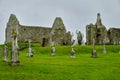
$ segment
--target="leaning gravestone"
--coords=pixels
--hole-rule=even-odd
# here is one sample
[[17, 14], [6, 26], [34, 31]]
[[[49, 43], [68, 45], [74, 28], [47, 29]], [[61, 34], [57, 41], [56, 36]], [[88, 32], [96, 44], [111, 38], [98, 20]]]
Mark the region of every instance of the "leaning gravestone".
[[71, 58], [75, 58], [75, 52], [73, 48], [74, 47], [72, 47], [70, 55]]
[[52, 46], [51, 53], [52, 56], [55, 56], [56, 55], [56, 51], [54, 46]]
[[13, 38], [12, 43], [12, 53], [11, 58], [10, 65], [15, 66], [20, 65], [19, 57], [18, 46], [16, 39], [17, 41], [17, 34], [16, 29], [13, 29], [12, 32], [12, 40]]
[[4, 44], [4, 60], [3, 61], [7, 62], [8, 60], [8, 49], [6, 41]]

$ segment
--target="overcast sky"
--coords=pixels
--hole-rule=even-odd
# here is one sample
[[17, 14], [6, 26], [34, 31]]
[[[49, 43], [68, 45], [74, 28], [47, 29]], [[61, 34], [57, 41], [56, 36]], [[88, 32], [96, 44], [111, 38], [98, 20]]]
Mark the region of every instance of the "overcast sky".
[[97, 13], [101, 13], [102, 23], [107, 27], [105, 28], [109, 29], [109, 27], [115, 27], [120, 28], [120, 0], [0, 0], [0, 43], [4, 43], [5, 37], [5, 31], [6, 25], [8, 21], [10, 14], [15, 14], [18, 19], [20, 23], [20, 24], [24, 25], [41, 26], [52, 27], [53, 22], [56, 16], [57, 17], [61, 17], [63, 20], [64, 24], [66, 27], [67, 31], [70, 31], [75, 33], [76, 30], [80, 30], [84, 35], [84, 37], [86, 37], [85, 35], [86, 31], [85, 29], [86, 25], [92, 23], [94, 24], [96, 21], [96, 17]]

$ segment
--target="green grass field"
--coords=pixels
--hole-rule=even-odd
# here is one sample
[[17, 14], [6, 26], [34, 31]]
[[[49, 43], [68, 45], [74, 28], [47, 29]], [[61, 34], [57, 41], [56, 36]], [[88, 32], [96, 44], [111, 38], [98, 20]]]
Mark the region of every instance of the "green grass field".
[[[92, 47], [90, 46], [78, 46], [74, 47], [76, 53], [76, 57], [75, 59], [71, 59], [70, 57], [70, 53], [71, 47], [69, 46], [56, 46], [56, 56], [51, 56], [51, 47], [39, 47], [39, 45], [35, 44], [34, 44], [32, 48], [34, 49], [36, 53], [35, 53], [34, 57], [31, 58], [26, 56], [28, 50], [26, 49], [22, 51], [20, 51], [20, 55], [19, 57], [21, 64], [20, 66], [9, 66], [7, 62], [3, 62], [3, 56], [4, 55], [0, 56], [0, 80], [120, 80], [120, 54], [118, 54], [120, 49], [120, 46], [115, 46], [109, 45], [105, 48], [107, 48], [107, 54], [103, 54], [102, 51], [102, 46], [98, 46], [96, 47], [98, 58], [91, 58]], [[2, 47], [1, 45], [0, 47]]]

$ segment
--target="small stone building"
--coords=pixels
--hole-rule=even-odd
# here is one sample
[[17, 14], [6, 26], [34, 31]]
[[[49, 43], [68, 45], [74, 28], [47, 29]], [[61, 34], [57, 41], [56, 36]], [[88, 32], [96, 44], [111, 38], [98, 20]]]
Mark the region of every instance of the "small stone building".
[[12, 30], [12, 29], [16, 29], [18, 36], [18, 42], [27, 42], [30, 38], [31, 42], [37, 42], [41, 44], [41, 46], [49, 46], [53, 44], [54, 45], [71, 45], [71, 33], [69, 31], [67, 32], [63, 22], [61, 18], [60, 17], [56, 17], [56, 18], [53, 24], [52, 28], [48, 27], [34, 26], [25, 26], [20, 24], [18, 20], [14, 14], [11, 14], [9, 20], [7, 24], [6, 31], [6, 37], [5, 35], [6, 42], [11, 42], [12, 40], [11, 36]]

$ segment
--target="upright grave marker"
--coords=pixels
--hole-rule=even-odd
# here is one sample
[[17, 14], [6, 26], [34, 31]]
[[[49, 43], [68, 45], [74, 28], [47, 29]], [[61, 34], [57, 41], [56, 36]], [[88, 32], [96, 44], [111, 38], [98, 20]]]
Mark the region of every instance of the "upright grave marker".
[[72, 46], [70, 56], [71, 58], [75, 58], [75, 52]]
[[19, 56], [18, 46], [17, 41], [17, 34], [16, 29], [13, 29], [12, 32], [12, 52], [10, 64], [11, 65], [13, 66], [20, 65]]
[[56, 54], [56, 50], [54, 46], [52, 46], [51, 53], [52, 56], [55, 56]]
[[29, 45], [28, 50], [28, 55], [29, 57], [33, 57], [33, 54], [31, 46], [31, 40], [29, 38], [28, 43], [28, 47]]
[[8, 60], [8, 49], [6, 41], [5, 40], [4, 47], [4, 60], [3, 61], [7, 62]]
[[103, 47], [103, 53], [106, 54], [106, 49], [105, 42], [107, 41], [103, 40], [103, 44], [104, 42]]
[[95, 45], [95, 39], [93, 39], [93, 45], [92, 56], [94, 58], [98, 57], [97, 56]]
[[0, 47], [0, 57], [2, 54], [2, 49]]

